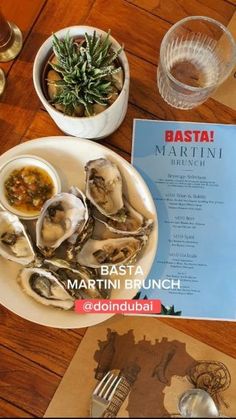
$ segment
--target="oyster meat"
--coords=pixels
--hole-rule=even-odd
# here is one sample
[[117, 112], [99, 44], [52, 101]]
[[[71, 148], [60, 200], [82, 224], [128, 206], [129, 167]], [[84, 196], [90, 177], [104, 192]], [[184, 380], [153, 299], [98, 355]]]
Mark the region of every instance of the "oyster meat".
[[122, 221], [125, 219], [124, 206], [122, 188], [122, 180], [120, 172], [117, 166], [109, 160], [104, 158], [93, 160], [88, 162], [85, 167], [86, 173], [86, 196], [97, 209], [105, 216], [115, 220]]
[[37, 246], [45, 256], [51, 256], [58, 247], [66, 240], [76, 233], [78, 234], [82, 231], [87, 220], [87, 209], [81, 199], [70, 193], [61, 193], [46, 201], [43, 207], [39, 218], [36, 225], [36, 242]]
[[94, 216], [96, 220], [102, 223], [112, 232], [123, 236], [132, 235], [137, 235], [150, 234], [153, 227], [153, 220], [146, 218], [132, 207], [130, 203], [124, 198], [124, 205], [125, 213], [126, 217], [124, 221], [119, 222], [115, 220], [108, 218], [97, 212]]
[[85, 266], [94, 268], [98, 268], [102, 265], [117, 265], [126, 264], [129, 262], [134, 262], [136, 258], [140, 252], [147, 241], [147, 236], [132, 237], [128, 237], [116, 238], [101, 240], [97, 240], [89, 239], [78, 254], [77, 257], [77, 261]]
[[57, 274], [48, 270], [40, 268], [29, 268], [25, 267], [18, 275], [17, 280], [22, 289], [30, 296], [40, 303], [48, 306], [52, 306], [68, 310], [74, 307], [74, 299], [67, 291], [63, 285], [60, 281]]
[[29, 237], [24, 226], [20, 221], [18, 217], [6, 211], [0, 211], [0, 255], [7, 259], [21, 264], [26, 265], [30, 264], [35, 258], [34, 251]]
[[[93, 287], [88, 286], [89, 280], [91, 279], [95, 281], [98, 277], [98, 272], [94, 269], [82, 266], [77, 263], [72, 266], [71, 264], [61, 259], [53, 258], [49, 260], [45, 260], [45, 264], [51, 271], [53, 270], [57, 274], [64, 286], [67, 290], [74, 298], [80, 299], [84, 299], [93, 298], [91, 299], [107, 298], [108, 294], [107, 290], [98, 288], [97, 286]], [[68, 284], [68, 280], [76, 280], [80, 286], [76, 289], [69, 289]], [[86, 285], [82, 287], [82, 281]]]

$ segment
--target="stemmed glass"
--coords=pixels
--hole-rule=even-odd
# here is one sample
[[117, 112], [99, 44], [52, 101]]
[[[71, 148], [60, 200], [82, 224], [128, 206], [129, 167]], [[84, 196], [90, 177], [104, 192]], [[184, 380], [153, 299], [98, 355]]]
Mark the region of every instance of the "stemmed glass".
[[7, 21], [0, 10], [0, 62], [6, 62], [11, 60], [15, 58], [19, 53], [22, 47], [23, 37], [22, 39], [22, 34], [20, 30], [15, 23], [9, 22]]
[[0, 67], [0, 97], [3, 92], [5, 88], [6, 81], [4, 72]]
[[[22, 34], [19, 28], [13, 23], [7, 21], [0, 10], [0, 62], [5, 62], [9, 61], [13, 59], [17, 56], [20, 51], [22, 47]], [[6, 82], [4, 71], [0, 67], [0, 95], [2, 94], [5, 88]]]

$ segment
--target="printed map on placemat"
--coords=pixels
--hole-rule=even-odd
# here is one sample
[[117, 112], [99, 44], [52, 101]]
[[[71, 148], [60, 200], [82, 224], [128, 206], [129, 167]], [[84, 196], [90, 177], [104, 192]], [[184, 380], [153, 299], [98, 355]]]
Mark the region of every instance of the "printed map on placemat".
[[121, 370], [123, 378], [111, 404], [105, 412], [104, 417], [165, 417], [178, 416], [178, 400], [182, 393], [191, 388], [202, 388], [210, 393], [220, 410], [221, 414], [230, 417], [236, 416], [236, 360], [192, 338], [187, 335], [172, 328], [153, 318], [135, 317], [115, 317], [107, 322], [92, 328], [88, 330], [47, 410], [45, 417], [90, 417], [90, 400], [93, 389], [109, 370]]

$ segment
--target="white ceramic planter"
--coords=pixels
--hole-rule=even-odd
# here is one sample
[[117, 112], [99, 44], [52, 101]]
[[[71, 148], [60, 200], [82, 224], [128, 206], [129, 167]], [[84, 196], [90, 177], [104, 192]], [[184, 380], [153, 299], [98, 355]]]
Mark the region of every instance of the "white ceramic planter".
[[[118, 128], [122, 122], [126, 114], [127, 110], [129, 91], [129, 82], [130, 78], [128, 61], [124, 50], [120, 53], [119, 58], [124, 69], [125, 77], [123, 88], [115, 102], [109, 107], [106, 110], [95, 116], [89, 117], [73, 117], [65, 115], [61, 112], [57, 111], [52, 105], [50, 105], [44, 95], [41, 84], [42, 71], [45, 65], [45, 61], [49, 55], [52, 48], [52, 35], [43, 44], [36, 55], [33, 68], [33, 80], [36, 91], [41, 102], [57, 125], [64, 133], [75, 136], [91, 139], [99, 139], [108, 136]], [[106, 35], [105, 31], [89, 26], [75, 26], [66, 28], [56, 32], [57, 38], [63, 38], [69, 32], [72, 37], [78, 37], [82, 35], [86, 32], [91, 35], [95, 29], [99, 35]], [[119, 44], [114, 38], [110, 37], [114, 50], [121, 48]]]

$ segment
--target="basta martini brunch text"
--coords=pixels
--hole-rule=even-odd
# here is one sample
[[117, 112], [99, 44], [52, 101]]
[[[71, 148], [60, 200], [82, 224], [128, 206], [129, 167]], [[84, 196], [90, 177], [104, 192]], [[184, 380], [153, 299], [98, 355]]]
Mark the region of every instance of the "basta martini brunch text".
[[[124, 288], [129, 290], [133, 289], [138, 290], [142, 288], [146, 290], [151, 289], [176, 290], [181, 288], [181, 281], [176, 279], [171, 279], [167, 278], [161, 279], [146, 279], [135, 278], [135, 276], [144, 276], [144, 274], [141, 266], [129, 265], [111, 266], [105, 265], [101, 265], [100, 271], [102, 276], [107, 276], [118, 275], [122, 277], [125, 276], [125, 278], [109, 278], [87, 279], [86, 280], [80, 279], [67, 279], [67, 289], [73, 290], [84, 289], [105, 289], [107, 290]], [[129, 278], [126, 276], [129, 275]]]

